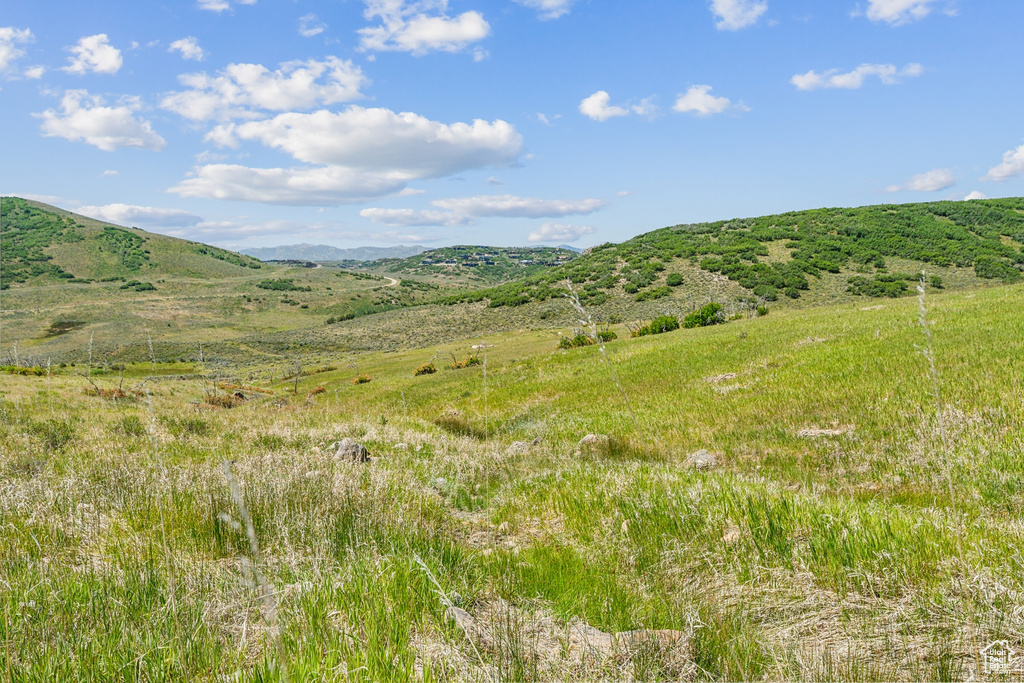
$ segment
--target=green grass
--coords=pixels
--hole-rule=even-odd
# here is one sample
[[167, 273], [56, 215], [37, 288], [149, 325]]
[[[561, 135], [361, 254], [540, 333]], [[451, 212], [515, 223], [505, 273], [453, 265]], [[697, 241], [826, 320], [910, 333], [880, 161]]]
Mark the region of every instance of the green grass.
[[[597, 346], [558, 351], [554, 330], [518, 331], [417, 350], [362, 355], [357, 364], [306, 362], [298, 380], [261, 367], [136, 363], [92, 377], [101, 388], [144, 389], [136, 399], [111, 401], [88, 395], [78, 366], [0, 379], [0, 680], [284, 680], [555, 680], [633, 677], [651, 679], [960, 680], [977, 671], [979, 650], [1001, 637], [1020, 650], [1024, 492], [1024, 341], [1020, 325], [1024, 286], [929, 294], [927, 302], [949, 436], [951, 499], [915, 300], [774, 311], [768, 316], [632, 339], [624, 331], [605, 350], [640, 423], [637, 431]], [[579, 621], [607, 632], [666, 628], [686, 634], [684, 650], [649, 646], [581, 662], [555, 636]], [[261, 552], [253, 554], [222, 468], [231, 461]], [[210, 407], [203, 398], [230, 377], [249, 399], [231, 410]], [[365, 444], [374, 459], [363, 466], [335, 460], [330, 446], [346, 436]], [[468, 634], [447, 619], [439, 588], [478, 620]], [[686, 456], [701, 447], [715, 453], [719, 464], [706, 471], [685, 466]], [[272, 621], [251, 567], [267, 577], [277, 615]], [[448, 371], [448, 356], [480, 355], [481, 365]], [[588, 432], [610, 436], [595, 448], [576, 446]], [[438, 372], [414, 377], [415, 368], [434, 360]]]

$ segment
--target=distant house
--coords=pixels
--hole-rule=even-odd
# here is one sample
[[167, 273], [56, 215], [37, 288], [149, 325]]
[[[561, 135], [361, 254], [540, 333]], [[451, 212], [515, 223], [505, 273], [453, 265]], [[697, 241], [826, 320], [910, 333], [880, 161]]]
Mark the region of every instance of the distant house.
[[420, 262], [425, 265], [429, 265], [434, 263], [434, 260], [430, 259], [424, 259]]
[[465, 267], [470, 267], [474, 268], [478, 266], [478, 263], [472, 262], [465, 262], [461, 264], [461, 265]]
[[534, 264], [534, 261], [531, 259], [525, 259], [520, 261], [521, 264], [529, 266]]

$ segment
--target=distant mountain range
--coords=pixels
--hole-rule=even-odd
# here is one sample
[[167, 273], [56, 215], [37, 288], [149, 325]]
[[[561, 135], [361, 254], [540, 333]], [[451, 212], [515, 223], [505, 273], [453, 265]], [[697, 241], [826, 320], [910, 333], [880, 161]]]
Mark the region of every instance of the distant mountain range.
[[384, 247], [339, 248], [327, 245], [304, 244], [300, 244], [240, 250], [245, 254], [263, 261], [280, 260], [333, 261], [353, 260], [358, 261], [369, 261], [387, 258], [407, 258], [427, 251], [427, 247], [419, 245]]

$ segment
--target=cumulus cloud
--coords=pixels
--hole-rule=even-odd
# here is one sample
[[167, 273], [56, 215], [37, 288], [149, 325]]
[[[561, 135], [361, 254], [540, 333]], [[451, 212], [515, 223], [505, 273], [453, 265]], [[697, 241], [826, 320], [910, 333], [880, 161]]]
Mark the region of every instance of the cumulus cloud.
[[24, 73], [25, 78], [32, 79], [40, 79], [44, 75], [46, 71], [46, 67], [39, 65], [38, 65], [27, 68]]
[[[201, 9], [220, 13], [221, 12], [231, 9], [231, 3], [227, 0], [197, 0], [197, 6]], [[238, 0], [238, 4], [245, 5], [252, 5], [256, 3], [256, 0]]]
[[921, 192], [931, 192], [938, 191], [949, 188], [955, 184], [956, 180], [952, 172], [948, 169], [935, 169], [924, 173], [915, 175], [903, 185], [893, 185], [886, 188], [886, 192], [914, 191]]
[[471, 217], [452, 212], [424, 210], [402, 209], [367, 208], [360, 211], [360, 215], [376, 223], [397, 227], [424, 226], [452, 226], [467, 225], [473, 222]]
[[627, 116], [630, 112], [625, 108], [608, 104], [610, 101], [610, 96], [607, 91], [598, 91], [581, 101], [579, 105], [579, 111], [593, 120], [602, 121], [615, 117]]
[[436, 207], [470, 217], [510, 217], [529, 218], [558, 217], [576, 214], [589, 214], [605, 206], [606, 202], [599, 199], [565, 200], [548, 200], [536, 198], [521, 197], [505, 194], [507, 195], [483, 195], [471, 197], [434, 200], [431, 204]]
[[489, 35], [491, 27], [480, 12], [468, 11], [453, 17], [447, 16], [448, 0], [365, 0], [364, 17], [369, 20], [379, 19], [380, 25], [359, 29], [360, 49], [364, 51], [403, 51], [418, 56], [434, 51], [457, 52]]
[[29, 29], [19, 29], [12, 27], [0, 27], [0, 72], [7, 71], [18, 58], [22, 57], [26, 53], [17, 45], [23, 45], [32, 41], [34, 37]]
[[203, 61], [205, 58], [205, 53], [199, 45], [198, 40], [191, 36], [172, 42], [169, 47], [168, 52], [178, 51], [185, 60]]
[[1014, 150], [1005, 152], [1001, 163], [991, 168], [981, 180], [994, 181], [1004, 181], [1016, 176], [1024, 175], [1024, 143]]
[[538, 229], [529, 234], [528, 239], [531, 242], [573, 242], [578, 240], [585, 235], [594, 233], [595, 229], [590, 226], [569, 225], [546, 222]]
[[800, 90], [806, 91], [830, 88], [853, 89], [859, 89], [868, 77], [878, 77], [883, 84], [892, 85], [900, 83], [901, 78], [920, 76], [924, 70], [921, 64], [912, 63], [900, 69], [891, 64], [863, 64], [849, 72], [841, 73], [839, 69], [831, 69], [820, 74], [813, 70], [803, 74], [794, 75], [790, 82]]
[[103, 33], [90, 36], [82, 37], [76, 45], [69, 48], [73, 56], [68, 58], [69, 66], [63, 67], [63, 71], [74, 74], [98, 73], [107, 74], [114, 74], [121, 68], [123, 61], [120, 50], [110, 45], [108, 36]]
[[711, 0], [710, 7], [716, 21], [716, 27], [720, 30], [737, 30], [748, 27], [756, 23], [761, 16], [768, 10], [767, 0]]
[[[931, 13], [934, 5], [938, 4], [938, 0], [869, 0], [866, 15], [871, 21], [888, 23], [894, 26], [905, 24], [922, 19]], [[947, 12], [953, 13], [951, 9]]]
[[545, 21], [549, 20], [556, 19], [570, 12], [571, 6], [576, 0], [514, 0], [519, 4], [526, 6], [537, 11], [540, 19]]
[[237, 118], [256, 118], [254, 110], [289, 111], [355, 100], [362, 97], [361, 88], [369, 83], [360, 68], [349, 61], [330, 56], [322, 60], [292, 61], [283, 63], [273, 72], [263, 65], [246, 63], [230, 64], [214, 76], [203, 73], [182, 74], [178, 80], [187, 90], [167, 94], [160, 103], [162, 107], [194, 121]]
[[[694, 85], [685, 93], [678, 96], [673, 107], [674, 111], [680, 113], [691, 113], [701, 117], [707, 117], [722, 113], [726, 111], [733, 106], [731, 100], [726, 97], [717, 97], [710, 94], [712, 87], [708, 85]], [[737, 105], [737, 107], [746, 110], [745, 105]]]
[[122, 202], [100, 206], [81, 206], [76, 212], [100, 220], [120, 225], [148, 228], [166, 228], [195, 226], [202, 221], [201, 217], [182, 210], [122, 204]]
[[194, 174], [170, 190], [180, 195], [296, 205], [332, 205], [355, 202], [401, 192], [411, 180], [435, 178], [477, 168], [510, 166], [516, 162], [522, 150], [522, 138], [512, 125], [502, 120], [444, 124], [413, 113], [398, 113], [382, 108], [368, 109], [353, 105], [341, 112], [286, 113], [266, 120], [216, 126], [207, 136], [207, 140], [223, 146], [238, 146], [245, 142], [255, 142], [291, 155], [295, 160], [316, 166], [285, 168], [256, 168], [227, 164], [210, 164], [198, 167]]
[[987, 195], [984, 194], [979, 191], [975, 190], [970, 193], [964, 197], [964, 201], [983, 199], [988, 199]]
[[266, 120], [219, 126], [211, 131], [210, 138], [221, 143], [235, 144], [241, 140], [259, 141], [266, 146], [286, 152], [298, 160], [309, 163], [340, 165], [372, 171], [394, 171], [410, 178], [433, 178], [471, 169], [489, 166], [508, 166], [515, 162], [522, 149], [522, 138], [512, 125], [502, 120], [444, 124], [410, 112], [397, 113], [385, 108], [365, 108], [353, 105], [341, 112], [318, 111], [309, 114], [287, 113]]
[[299, 19], [299, 34], [304, 37], [313, 37], [323, 32], [327, 26], [322, 22], [318, 18], [315, 14], [309, 13]]
[[47, 137], [60, 137], [72, 141], [81, 141], [107, 151], [125, 147], [143, 149], [159, 150], [166, 146], [165, 140], [153, 130], [150, 122], [136, 118], [135, 113], [139, 107], [138, 102], [130, 99], [116, 106], [107, 106], [101, 97], [89, 95], [86, 90], [69, 90], [63, 95], [60, 112], [50, 109], [33, 116], [42, 119], [42, 134]]

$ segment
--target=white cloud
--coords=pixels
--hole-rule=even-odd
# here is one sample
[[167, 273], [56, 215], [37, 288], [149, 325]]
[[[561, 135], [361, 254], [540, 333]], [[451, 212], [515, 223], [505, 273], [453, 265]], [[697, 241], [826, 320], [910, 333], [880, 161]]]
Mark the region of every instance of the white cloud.
[[44, 75], [47, 70], [45, 66], [37, 65], [36, 66], [28, 67], [24, 72], [24, 76], [29, 79], [40, 79]]
[[453, 212], [448, 212], [425, 210], [368, 208], [360, 211], [360, 215], [374, 222], [395, 227], [426, 226], [452, 226], [467, 225], [473, 222], [470, 217]]
[[901, 78], [920, 76], [924, 70], [920, 64], [912, 63], [900, 69], [891, 64], [862, 64], [852, 71], [841, 74], [839, 69], [832, 69], [819, 74], [813, 70], [806, 73], [794, 75], [790, 82], [800, 90], [808, 91], [826, 88], [859, 89], [867, 77], [877, 76], [884, 85], [891, 85], [898, 84]]
[[182, 210], [159, 208], [115, 203], [102, 206], [83, 206], [76, 210], [80, 214], [119, 225], [150, 228], [189, 227], [197, 225], [202, 221], [201, 217]]
[[[937, 4], [939, 0], [868, 0], [868, 7], [866, 15], [870, 20], [878, 22], [883, 21], [895, 26], [919, 20], [931, 13], [933, 5]], [[954, 13], [951, 8], [947, 13]]]
[[369, 83], [360, 68], [349, 61], [330, 56], [322, 60], [294, 61], [282, 63], [277, 70], [271, 71], [263, 65], [242, 63], [229, 65], [215, 76], [199, 73], [179, 75], [179, 82], [190, 89], [168, 94], [161, 102], [161, 106], [191, 120], [198, 121], [213, 119], [250, 118], [257, 116], [252, 110], [287, 111], [355, 100], [362, 97], [361, 88]]
[[398, 173], [371, 173], [340, 166], [284, 168], [253, 168], [239, 165], [221, 164], [210, 164], [196, 168], [194, 174], [168, 190], [181, 196], [236, 201], [247, 201], [298, 206], [329, 206], [358, 202], [399, 192], [410, 178]]
[[299, 18], [299, 34], [304, 37], [313, 37], [323, 32], [327, 27], [315, 14], [310, 13]]
[[1003, 160], [1000, 164], [991, 168], [981, 180], [996, 181], [1003, 181], [1016, 176], [1024, 175], [1024, 143], [1014, 150], [1011, 150], [1004, 153]]
[[512, 125], [502, 120], [444, 124], [410, 112], [397, 113], [385, 108], [365, 108], [353, 105], [341, 112], [318, 111], [309, 114], [286, 113], [267, 120], [219, 126], [211, 132], [211, 139], [234, 144], [239, 140], [254, 140], [292, 155], [296, 159], [308, 163], [338, 165], [378, 172], [396, 172], [408, 178], [431, 178], [487, 166], [509, 166], [515, 162], [522, 149], [522, 138]]
[[315, 238], [319, 240], [357, 240], [365, 242], [386, 242], [391, 243], [435, 241], [437, 238], [407, 232], [392, 230], [380, 232], [343, 230], [341, 224], [331, 223], [304, 223], [288, 220], [252, 221], [243, 217], [234, 220], [204, 221], [190, 228], [181, 230], [165, 230], [169, 235], [215, 243], [220, 243], [228, 248], [243, 245], [249, 238], [279, 235], [293, 241], [302, 238]]
[[988, 198], [987, 196], [979, 191], [975, 190], [970, 193], [964, 197], [964, 201], [984, 199]]
[[139, 108], [137, 101], [130, 99], [115, 107], [107, 107], [101, 97], [89, 95], [85, 90], [69, 90], [63, 95], [60, 112], [50, 109], [34, 116], [42, 119], [42, 132], [45, 137], [60, 137], [72, 141], [81, 141], [109, 152], [122, 147], [157, 150], [166, 146], [165, 140], [153, 130], [149, 122], [135, 118], [134, 114]]
[[0, 71], [5, 71], [10, 68], [13, 62], [24, 55], [24, 51], [17, 46], [31, 42], [34, 37], [29, 29], [19, 29], [12, 27], [0, 27]]
[[716, 27], [720, 30], [738, 30], [755, 24], [758, 20], [768, 9], [767, 0], [711, 0], [710, 7], [712, 12], [716, 19]]
[[[712, 87], [708, 85], [694, 85], [685, 93], [678, 96], [673, 107], [674, 111], [680, 113], [692, 113], [701, 117], [706, 117], [725, 112], [733, 105], [728, 97], [716, 97], [710, 94]], [[746, 110], [746, 106], [738, 105], [738, 107]]]
[[526, 198], [507, 195], [485, 195], [470, 197], [433, 200], [431, 204], [435, 207], [473, 217], [524, 217], [528, 218], [557, 217], [575, 214], [588, 214], [605, 206], [606, 202], [599, 199], [567, 200], [547, 200], [535, 198]]
[[544, 21], [556, 19], [569, 13], [572, 5], [576, 0], [514, 0], [518, 3], [537, 11], [540, 19]]
[[100, 175], [100, 177], [109, 177], [118, 176], [119, 172], [115, 170], [104, 170]]
[[69, 48], [74, 56], [68, 58], [70, 65], [63, 67], [63, 71], [74, 74], [98, 73], [107, 74], [113, 74], [120, 70], [123, 62], [120, 50], [110, 45], [108, 36], [103, 33], [90, 36], [82, 37], [76, 45]]
[[546, 222], [538, 229], [529, 234], [528, 239], [531, 242], [571, 242], [576, 241], [585, 235], [594, 233], [595, 229], [590, 226], [582, 226], [551, 223]]
[[893, 185], [886, 188], [886, 192], [914, 191], [919, 192], [931, 192], [938, 191], [949, 188], [955, 184], [956, 180], [952, 173], [949, 169], [935, 169], [925, 173], [915, 175], [906, 183], [902, 185]]
[[189, 60], [202, 61], [205, 59], [205, 53], [199, 45], [198, 40], [194, 37], [191, 36], [172, 42], [169, 47], [168, 52], [179, 51], [183, 59]]
[[364, 15], [367, 20], [380, 19], [380, 25], [359, 29], [360, 49], [364, 51], [400, 51], [419, 56], [432, 51], [457, 52], [490, 35], [490, 25], [478, 11], [467, 11], [455, 17], [449, 17], [447, 13], [448, 0], [364, 0], [366, 7]]
[[[229, 0], [197, 0], [197, 5], [200, 9], [217, 12], [219, 13], [230, 9], [231, 7]], [[238, 3], [244, 5], [252, 5], [256, 3], [256, 0], [238, 0]]]
[[605, 121], [611, 118], [625, 116], [629, 115], [629, 110], [619, 106], [609, 105], [610, 97], [609, 92], [603, 91], [598, 91], [581, 101], [578, 108], [581, 113], [594, 120], [601, 121]]

